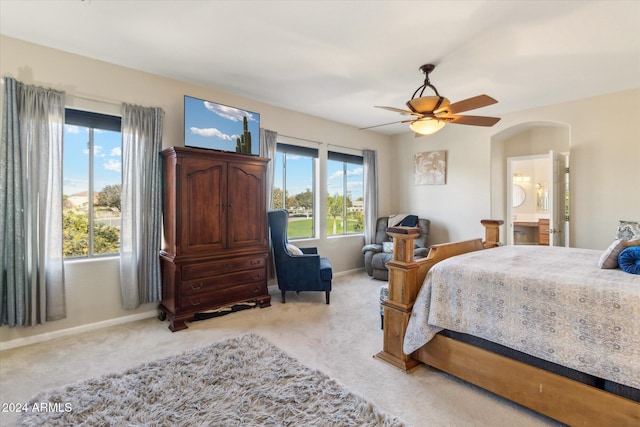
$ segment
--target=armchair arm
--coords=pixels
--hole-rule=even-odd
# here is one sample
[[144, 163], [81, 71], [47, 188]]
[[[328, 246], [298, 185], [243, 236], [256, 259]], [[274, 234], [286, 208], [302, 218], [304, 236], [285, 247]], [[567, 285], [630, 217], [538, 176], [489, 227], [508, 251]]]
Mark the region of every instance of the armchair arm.
[[282, 273], [286, 276], [285, 284], [296, 285], [308, 283], [313, 274], [317, 275], [317, 280], [319, 280], [320, 274], [320, 256], [316, 254], [305, 254], [303, 255], [292, 256], [288, 255], [289, 259], [287, 262], [286, 271]]
[[368, 244], [370, 245], [365, 245], [362, 249], [362, 254], [364, 254], [369, 251], [372, 251], [373, 253], [377, 253], [382, 251], [382, 245], [376, 244]]
[[426, 248], [420, 247], [414, 249], [414, 257], [426, 257], [428, 254], [430, 250], [430, 248]]

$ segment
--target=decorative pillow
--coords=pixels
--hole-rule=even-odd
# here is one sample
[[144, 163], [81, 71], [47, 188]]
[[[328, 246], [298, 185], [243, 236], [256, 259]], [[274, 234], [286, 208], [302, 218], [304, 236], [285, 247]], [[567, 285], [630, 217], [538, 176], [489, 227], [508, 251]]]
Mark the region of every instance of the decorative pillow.
[[600, 258], [598, 263], [598, 267], [602, 269], [613, 269], [618, 268], [618, 258], [621, 252], [628, 247], [636, 246], [640, 246], [640, 239], [631, 241], [617, 239], [603, 252]]
[[620, 220], [619, 223], [617, 233], [617, 239], [631, 240], [636, 239], [640, 239], [640, 222], [632, 221], [626, 221]]
[[618, 260], [621, 269], [626, 272], [629, 273], [640, 275], [640, 246], [635, 246], [624, 249], [620, 254]]
[[403, 219], [400, 223], [399, 225], [401, 226], [412, 227], [416, 227], [418, 223], [418, 216], [414, 215], [409, 215]]
[[303, 252], [297, 247], [293, 245], [288, 243], [286, 246], [286, 248], [290, 255], [296, 256], [297, 255], [303, 255]]
[[409, 227], [413, 227], [417, 226], [418, 222], [418, 215], [398, 214], [393, 214], [388, 217], [388, 227], [403, 226]]
[[388, 253], [393, 253], [393, 242], [383, 242], [383, 252]]

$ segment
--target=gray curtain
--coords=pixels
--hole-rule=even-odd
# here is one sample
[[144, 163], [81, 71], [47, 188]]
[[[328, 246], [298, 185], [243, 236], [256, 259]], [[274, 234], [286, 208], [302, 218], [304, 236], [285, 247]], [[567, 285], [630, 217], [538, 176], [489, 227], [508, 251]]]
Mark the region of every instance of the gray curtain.
[[373, 150], [363, 150], [364, 187], [364, 209], [365, 213], [364, 226], [364, 231], [365, 245], [374, 243], [376, 230], [376, 223], [378, 215], [378, 194], [377, 153]]
[[161, 277], [159, 261], [159, 251], [161, 246], [162, 212], [161, 164], [160, 153], [162, 145], [162, 126], [163, 112], [160, 108], [144, 107], [123, 104], [122, 115], [122, 196], [121, 201], [122, 217], [121, 232], [120, 279], [124, 309], [133, 309], [144, 303], [161, 301]]
[[266, 189], [266, 207], [267, 211], [271, 210], [273, 189], [274, 172], [277, 143], [277, 132], [268, 130], [261, 128], [260, 131], [260, 156], [262, 157], [271, 159], [267, 166]]
[[62, 150], [64, 119], [64, 92], [27, 85], [5, 76], [0, 161], [0, 324], [11, 327], [39, 324], [66, 317], [66, 310], [62, 240]]

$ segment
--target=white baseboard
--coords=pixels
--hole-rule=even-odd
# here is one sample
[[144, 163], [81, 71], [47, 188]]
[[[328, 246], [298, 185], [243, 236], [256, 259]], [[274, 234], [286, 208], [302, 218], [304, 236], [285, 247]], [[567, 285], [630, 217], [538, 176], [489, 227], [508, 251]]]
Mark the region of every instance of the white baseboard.
[[99, 329], [154, 317], [158, 316], [158, 309], [150, 311], [103, 321], [93, 323], [65, 329], [40, 334], [28, 337], [16, 339], [4, 342], [0, 342], [0, 351], [1, 351], [28, 345], [47, 341], [80, 333]]

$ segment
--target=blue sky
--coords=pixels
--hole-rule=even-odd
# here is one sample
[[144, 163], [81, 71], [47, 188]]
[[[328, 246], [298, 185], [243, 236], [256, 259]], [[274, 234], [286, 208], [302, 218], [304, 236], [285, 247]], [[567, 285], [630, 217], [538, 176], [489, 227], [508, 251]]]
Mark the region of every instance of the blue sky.
[[248, 118], [248, 129], [252, 137], [252, 154], [259, 154], [259, 125], [260, 118], [259, 114], [207, 101], [185, 96], [185, 145], [236, 152], [236, 138], [243, 133], [243, 116]]
[[[342, 162], [328, 161], [327, 168], [327, 190], [329, 195], [333, 195], [336, 193], [342, 194], [343, 190], [343, 179], [344, 171]], [[363, 196], [363, 167], [358, 165], [347, 164], [347, 191], [351, 193], [351, 200], [354, 201]]]
[[[63, 178], [63, 195], [71, 195], [88, 191], [89, 185], [89, 153], [88, 149], [89, 135], [87, 128], [70, 125], [65, 125], [64, 139]], [[121, 136], [120, 132], [94, 130], [94, 191], [99, 191], [107, 185], [121, 184], [121, 168], [122, 164], [121, 143]]]

